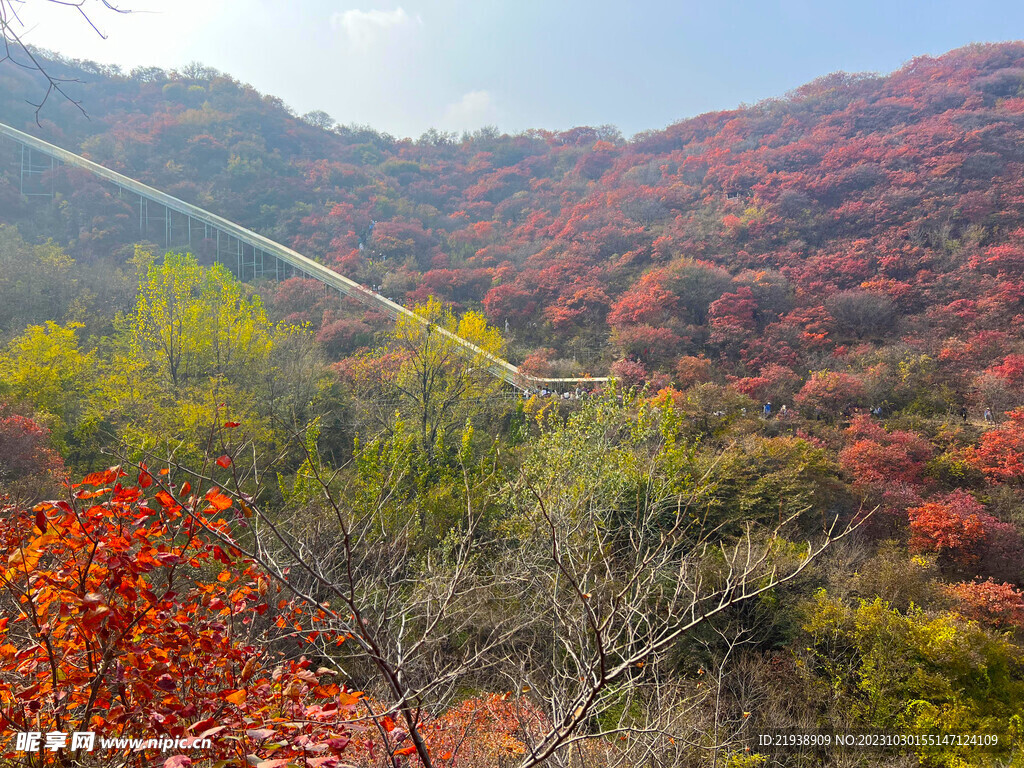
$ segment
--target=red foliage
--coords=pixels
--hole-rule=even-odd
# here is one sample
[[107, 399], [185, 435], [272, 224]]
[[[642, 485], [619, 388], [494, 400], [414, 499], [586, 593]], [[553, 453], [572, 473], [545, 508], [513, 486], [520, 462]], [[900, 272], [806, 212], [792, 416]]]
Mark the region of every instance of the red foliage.
[[308, 323], [317, 329], [325, 312], [337, 312], [340, 305], [337, 295], [324, 291], [322, 284], [315, 280], [303, 278], [292, 278], [278, 283], [270, 299], [270, 306], [285, 322], [297, 325]]
[[964, 582], [951, 585], [946, 588], [946, 592], [957, 601], [960, 611], [967, 617], [999, 629], [1014, 627], [1024, 630], [1024, 593], [1010, 584], [996, 582], [990, 579], [983, 582]]
[[769, 364], [756, 376], [746, 377], [734, 380], [731, 384], [735, 389], [759, 402], [769, 401], [779, 405], [789, 400], [800, 384], [800, 378], [791, 369], [781, 365]]
[[483, 304], [487, 317], [493, 322], [500, 326], [507, 321], [514, 324], [519, 324], [531, 319], [535, 316], [538, 304], [531, 291], [520, 287], [518, 283], [503, 283], [490, 289], [483, 299]]
[[365, 322], [356, 318], [338, 318], [334, 319], [326, 319], [315, 337], [322, 346], [329, 359], [337, 359], [347, 353], [351, 353], [357, 348], [369, 344], [373, 336], [373, 328]]
[[819, 414], [837, 417], [844, 409], [865, 405], [865, 388], [861, 377], [852, 374], [830, 371], [815, 371], [794, 398], [795, 402], [803, 409], [805, 415], [809, 417]]
[[[312, 670], [306, 658], [273, 664], [261, 647], [264, 641], [255, 630], [257, 618], [277, 614], [278, 625], [291, 625], [297, 616], [285, 601], [271, 607], [269, 583], [224, 540], [231, 501], [217, 492], [158, 485], [145, 467], [139, 473], [139, 486], [122, 486], [123, 471], [114, 468], [85, 477], [69, 501], [42, 504], [31, 510], [10, 506], [0, 513], [0, 584], [7, 609], [0, 626], [0, 726], [13, 731], [93, 731], [99, 736], [176, 739], [195, 736], [211, 738], [212, 748], [203, 752], [203, 759], [287, 758], [315, 745], [324, 757], [337, 756], [347, 741], [342, 732], [355, 702], [339, 707], [340, 686]], [[271, 733], [284, 747], [273, 751], [262, 744]], [[158, 491], [150, 498], [144, 488]]]
[[910, 546], [920, 551], [934, 551], [962, 567], [974, 566], [981, 573], [1004, 578], [1008, 576], [1018, 578], [1024, 556], [1024, 542], [1014, 526], [999, 520], [986, 512], [984, 506], [964, 490], [957, 490], [908, 510], [912, 535]]
[[1024, 272], [1024, 229], [1018, 229], [1011, 234], [1012, 242], [990, 246], [980, 255], [972, 257], [970, 261], [970, 266], [977, 270], [998, 275], [1019, 275]]
[[[1008, 44], [960, 49], [934, 59], [919, 59], [884, 78], [827, 77], [760, 106], [705, 114], [625, 141], [604, 129], [583, 127], [559, 133], [467, 137], [461, 141], [402, 141], [365, 129], [323, 130], [291, 115], [278, 103], [222, 78], [203, 93], [203, 110], [184, 77], [104, 80], [89, 95], [97, 120], [87, 127], [47, 126], [62, 141], [81, 138], [92, 157], [159, 187], [210, 200], [239, 222], [290, 234], [290, 244], [373, 285], [386, 280], [396, 296], [415, 301], [431, 294], [466, 306], [481, 302], [492, 322], [528, 332], [526, 343], [549, 345], [565, 356], [582, 329], [607, 339], [615, 330], [618, 355], [644, 355], [645, 365], [671, 372], [677, 355], [712, 351], [733, 377], [777, 363], [804, 374], [834, 350], [836, 331], [896, 344], [902, 329], [915, 328], [913, 344], [939, 363], [942, 379], [954, 383], [1020, 348], [1018, 316], [1024, 318], [1024, 221], [1020, 214], [1019, 160], [1012, 148], [1024, 143], [1015, 75], [1024, 63], [1024, 46]], [[109, 254], [111, 241], [133, 239], [131, 211], [124, 202], [75, 177], [68, 237], [85, 254]], [[874, 324], [871, 312], [833, 317], [824, 304], [837, 295], [883, 296], [897, 303], [902, 322]], [[318, 327], [337, 318], [289, 300], [290, 287], [281, 289], [279, 314]], [[0, 217], [7, 219], [24, 209], [8, 185], [0, 185]], [[33, 90], [17, 72], [6, 83], [14, 105]], [[939, 255], [951, 241], [960, 243], [961, 259]], [[639, 339], [653, 329], [665, 334], [656, 347]], [[36, 128], [29, 109], [10, 118]], [[999, 347], [974, 342], [1001, 334]], [[333, 329], [324, 335], [338, 346], [342, 334]], [[749, 277], [771, 273], [768, 283]]]
[[757, 308], [757, 303], [753, 296], [752, 290], [747, 286], [740, 286], [735, 293], [725, 293], [718, 299], [712, 302], [709, 307], [709, 316], [713, 328], [732, 326], [744, 330], [750, 330], [754, 328], [754, 315]]
[[641, 363], [637, 361], [625, 359], [621, 359], [613, 363], [611, 367], [611, 375], [619, 380], [624, 384], [628, 386], [638, 385], [644, 382], [648, 376], [646, 367]]
[[658, 324], [665, 314], [673, 311], [676, 301], [676, 296], [662, 285], [660, 273], [649, 273], [643, 277], [615, 303], [608, 317], [608, 322], [614, 326], [630, 324]]
[[704, 357], [684, 356], [677, 361], [675, 371], [675, 380], [681, 390], [685, 390], [697, 384], [712, 381], [712, 366], [710, 360]]
[[524, 697], [492, 694], [486, 696], [471, 698], [445, 713], [428, 725], [428, 746], [439, 768], [497, 768], [526, 753], [530, 738], [537, 738], [547, 721], [542, 712]]
[[668, 328], [640, 324], [620, 328], [615, 330], [613, 340], [615, 345], [622, 354], [641, 359], [648, 362], [662, 362], [673, 357], [683, 340]]
[[863, 488], [875, 487], [881, 489], [896, 483], [904, 483], [910, 486], [919, 486], [922, 482], [926, 463], [932, 456], [933, 451], [927, 440], [912, 432], [898, 430], [889, 432], [866, 415], [859, 415], [853, 419], [845, 434], [850, 442], [839, 452], [840, 465], [853, 476], [854, 485]]
[[583, 280], [566, 288], [555, 302], [547, 307], [544, 314], [556, 329], [563, 330], [575, 324], [592, 325], [602, 321], [610, 302], [601, 286], [590, 280]]
[[554, 349], [548, 348], [543, 348], [536, 351], [524, 359], [520, 366], [520, 370], [529, 375], [540, 377], [550, 377], [553, 375], [551, 361], [556, 353]]
[[912, 535], [910, 546], [917, 551], [930, 551], [946, 555], [955, 562], [965, 567], [978, 561], [980, 546], [986, 537], [985, 519], [992, 519], [984, 510], [984, 506], [966, 491], [958, 490], [938, 499], [908, 510]]
[[1013, 386], [1018, 386], [1024, 383], [1024, 355], [1018, 354], [1009, 354], [997, 365], [991, 366], [987, 371], [1001, 377]]
[[971, 463], [978, 468], [991, 480], [998, 482], [1019, 483], [1024, 480], [1024, 409], [1017, 409], [1008, 413], [1009, 421], [994, 429], [986, 431], [982, 436], [978, 447], [969, 451], [968, 458]]
[[49, 431], [31, 419], [11, 412], [5, 404], [0, 404], [0, 486], [22, 485], [18, 480], [26, 480], [35, 486], [34, 491], [53, 489], [67, 478], [62, 457], [51, 447]]

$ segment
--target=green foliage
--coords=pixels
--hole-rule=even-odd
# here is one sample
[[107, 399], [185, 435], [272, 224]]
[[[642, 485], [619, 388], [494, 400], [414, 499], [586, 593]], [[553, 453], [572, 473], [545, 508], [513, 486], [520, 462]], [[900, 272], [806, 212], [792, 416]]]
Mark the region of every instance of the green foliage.
[[373, 510], [375, 528], [384, 537], [397, 530], [408, 518], [407, 502], [411, 488], [409, 484], [413, 463], [414, 434], [407, 430], [403, 421], [398, 420], [390, 436], [380, 436], [363, 445], [357, 438], [354, 449], [355, 474], [347, 491], [353, 506], [359, 509]]
[[981, 486], [984, 480], [984, 476], [981, 470], [971, 464], [961, 452], [948, 451], [929, 460], [925, 470], [928, 477], [932, 478], [942, 487], [947, 490], [958, 488], [976, 488]]
[[[502, 355], [504, 343], [499, 332], [488, 325], [483, 315], [471, 311], [458, 318], [449, 307], [432, 298], [427, 303], [414, 309], [418, 319], [402, 316], [397, 321], [388, 346], [398, 353], [401, 362], [394, 380], [394, 386], [401, 403], [401, 409], [416, 426], [420, 448], [427, 457], [434, 457], [439, 447], [443, 448], [446, 431], [461, 418], [465, 417], [467, 407], [497, 390], [501, 384], [487, 370], [494, 358]], [[455, 342], [451, 336], [456, 336], [475, 345], [477, 351], [469, 353]]]
[[203, 461], [210, 435], [224, 420], [241, 422], [236, 440], [251, 439], [259, 451], [280, 450], [292, 429], [302, 429], [336, 397], [325, 375], [324, 365], [308, 329], [271, 325], [257, 297], [248, 297], [245, 287], [221, 266], [201, 268], [193, 256], [173, 254], [158, 262], [148, 251], [137, 249], [129, 266], [143, 275], [133, 313], [119, 320], [117, 335], [100, 339], [97, 348], [83, 350], [79, 339], [80, 323], [32, 325], [10, 342], [0, 360], [0, 394], [33, 408], [53, 432], [54, 440], [68, 458], [88, 469], [100, 459], [100, 448], [121, 439], [135, 458], [153, 451], [185, 461]]
[[78, 271], [74, 260], [51, 240], [41, 245], [28, 245], [13, 226], [0, 225], [0, 339], [5, 339], [26, 326], [51, 321], [64, 321], [78, 318], [82, 308], [78, 301]]
[[70, 432], [94, 395], [96, 355], [92, 352], [83, 352], [79, 346], [77, 331], [82, 325], [72, 323], [64, 326], [49, 321], [42, 325], [30, 326], [9, 344], [6, 353], [0, 359], [0, 381], [4, 381], [4, 387], [16, 401], [28, 403], [47, 421], [59, 446], [65, 449]]
[[738, 524], [748, 521], [777, 525], [798, 516], [806, 527], [822, 530], [831, 523], [831, 518], [843, 507], [844, 493], [837, 464], [824, 449], [803, 439], [791, 437], [750, 437], [720, 453], [703, 453], [699, 462], [706, 468], [708, 476], [704, 497], [712, 522]]
[[194, 256], [168, 253], [162, 263], [151, 264], [140, 290], [134, 313], [127, 321], [132, 356], [156, 365], [161, 375], [166, 376], [174, 387], [204, 378], [223, 376], [240, 383], [265, 364], [270, 350], [273, 331], [258, 297], [246, 297], [241, 283], [222, 265], [202, 269]]
[[[1024, 696], [1021, 651], [1005, 637], [991, 633], [953, 613], [925, 611], [912, 605], [902, 614], [880, 598], [859, 599], [852, 603], [830, 597], [825, 590], [819, 590], [807, 608], [806, 630], [810, 640], [810, 662], [820, 694], [833, 702], [837, 712], [845, 713], [847, 725], [901, 731], [998, 733], [1002, 750], [1020, 752], [1022, 744], [1008, 744], [1007, 726]], [[964, 748], [921, 749], [930, 765], [956, 766], [965, 753]]]
[[597, 499], [609, 506], [625, 505], [646, 486], [644, 474], [646, 467], [641, 458], [642, 449], [647, 448], [657, 451], [659, 434], [650, 420], [650, 411], [642, 408], [636, 419], [631, 412], [638, 403], [627, 394], [619, 404], [613, 392], [590, 401], [563, 421], [555, 411], [539, 412], [537, 416], [542, 431], [525, 461], [524, 470], [534, 483], [543, 488], [552, 488], [565, 501], [585, 507], [589, 499]]
[[303, 443], [305, 457], [289, 483], [282, 474], [278, 473], [278, 482], [285, 508], [298, 509], [309, 505], [321, 497], [325, 471], [320, 455], [318, 444], [320, 429], [319, 422], [313, 421], [306, 429]]

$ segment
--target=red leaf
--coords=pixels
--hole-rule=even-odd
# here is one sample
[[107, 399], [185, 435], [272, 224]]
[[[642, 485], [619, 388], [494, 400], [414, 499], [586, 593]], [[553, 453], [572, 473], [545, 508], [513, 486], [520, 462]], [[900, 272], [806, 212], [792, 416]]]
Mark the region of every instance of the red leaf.
[[415, 745], [411, 745], [397, 750], [393, 753], [397, 756], [402, 756], [412, 754], [417, 751]]
[[163, 768], [189, 768], [193, 765], [192, 761], [189, 757], [182, 755], [177, 755], [171, 757], [164, 761]]
[[349, 744], [350, 740], [347, 736], [341, 735], [328, 739], [327, 743], [330, 748], [339, 751], [345, 749], [348, 744]]
[[38, 684], [22, 690], [16, 694], [16, 697], [23, 700], [27, 700], [32, 698], [38, 693], [39, 689], [39, 685]]
[[172, 507], [177, 507], [178, 505], [174, 498], [170, 494], [163, 490], [159, 490], [156, 494], [157, 501], [165, 508]]
[[119, 477], [124, 476], [125, 473], [121, 472], [119, 465], [106, 470], [92, 473], [84, 477], [80, 483], [74, 485], [75, 488], [85, 485], [90, 485], [96, 487], [113, 482]]
[[46, 533], [47, 529], [47, 519], [45, 514], [42, 509], [36, 512], [35, 520], [36, 526], [39, 529], [41, 533]]
[[157, 679], [155, 685], [162, 690], [167, 691], [173, 691], [176, 687], [176, 683], [172, 676], [168, 674], [164, 674]]
[[232, 704], [239, 705], [243, 704], [246, 699], [246, 692], [243, 688], [232, 692], [225, 696], [225, 700]]
[[241, 424], [237, 422], [227, 422], [225, 423], [224, 424], [224, 428], [229, 429], [237, 428]]
[[227, 455], [223, 455], [217, 459], [216, 462], [220, 467], [226, 468], [230, 466], [232, 462], [231, 458]]
[[75, 491], [75, 497], [79, 499], [87, 500], [99, 497], [110, 493], [110, 488], [105, 488], [94, 491]]
[[204, 730], [210, 726], [215, 722], [214, 718], [206, 718], [195, 723], [187, 729], [188, 731], [195, 732]]
[[231, 507], [232, 503], [231, 498], [218, 492], [215, 488], [211, 490], [206, 497], [215, 510], [222, 511]]
[[139, 485], [143, 488], [149, 488], [153, 483], [153, 479], [149, 472], [144, 471], [139, 474], [138, 479]]

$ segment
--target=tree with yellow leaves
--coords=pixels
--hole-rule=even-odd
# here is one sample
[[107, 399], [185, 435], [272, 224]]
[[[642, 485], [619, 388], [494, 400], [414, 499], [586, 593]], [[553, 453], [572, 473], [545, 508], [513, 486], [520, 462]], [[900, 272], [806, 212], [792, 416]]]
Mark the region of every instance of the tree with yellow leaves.
[[242, 285], [221, 265], [203, 269], [193, 255], [168, 253], [161, 262], [151, 264], [141, 286], [134, 314], [130, 319], [131, 346], [137, 355], [158, 365], [175, 388], [194, 380], [215, 376], [244, 379], [247, 373], [264, 362], [269, 354], [273, 329], [258, 298], [246, 296]]
[[[403, 408], [414, 421], [423, 449], [427, 456], [432, 457], [439, 440], [443, 440], [446, 427], [455, 422], [462, 404], [474, 401], [493, 393], [500, 385], [500, 381], [488, 373], [487, 368], [503, 352], [504, 342], [499, 332], [488, 325], [482, 314], [471, 311], [457, 318], [450, 307], [431, 297], [427, 303], [414, 308], [415, 317], [399, 317], [389, 343], [403, 360], [393, 381]], [[458, 343], [452, 336], [457, 336], [475, 346], [473, 351]]]

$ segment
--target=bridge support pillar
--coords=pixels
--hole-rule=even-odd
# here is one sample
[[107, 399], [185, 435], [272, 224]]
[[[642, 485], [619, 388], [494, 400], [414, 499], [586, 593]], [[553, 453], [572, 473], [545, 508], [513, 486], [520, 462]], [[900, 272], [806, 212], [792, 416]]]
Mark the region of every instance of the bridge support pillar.
[[[55, 197], [54, 180], [54, 173], [56, 166], [56, 161], [53, 157], [43, 156], [49, 162], [37, 164], [34, 158], [32, 147], [21, 144], [20, 195], [27, 197]], [[44, 188], [41, 183], [33, 188], [30, 180], [34, 177], [43, 177], [48, 171], [50, 175], [48, 191], [40, 191]], [[29, 180], [29, 191], [26, 190], [26, 180]]]

